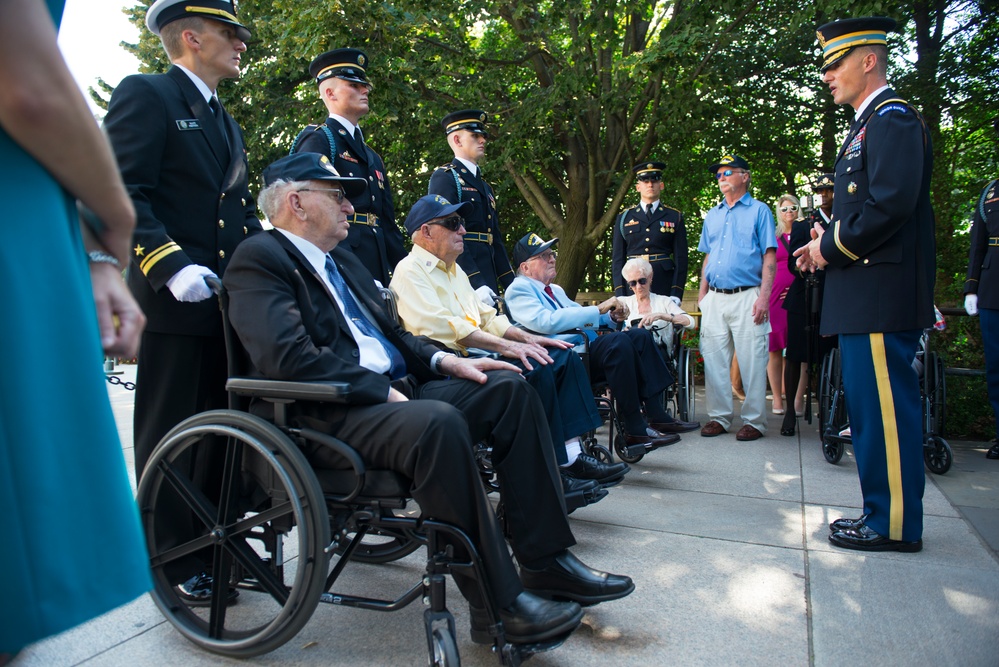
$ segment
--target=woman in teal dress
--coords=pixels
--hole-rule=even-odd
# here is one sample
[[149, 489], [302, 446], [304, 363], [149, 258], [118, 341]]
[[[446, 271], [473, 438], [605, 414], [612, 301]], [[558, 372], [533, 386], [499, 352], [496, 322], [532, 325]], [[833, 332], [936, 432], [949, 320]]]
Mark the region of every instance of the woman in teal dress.
[[[0, 4], [0, 290], [4, 305], [0, 323], [0, 598], [0, 665], [27, 644], [76, 625], [132, 600], [150, 588], [148, 558], [101, 367], [102, 353], [133, 356], [144, 320], [113, 262], [126, 262], [134, 214], [111, 153], [57, 48], [56, 31], [65, 0], [3, 0]], [[80, 229], [75, 203], [76, 198], [91, 208], [103, 222], [99, 230]]]

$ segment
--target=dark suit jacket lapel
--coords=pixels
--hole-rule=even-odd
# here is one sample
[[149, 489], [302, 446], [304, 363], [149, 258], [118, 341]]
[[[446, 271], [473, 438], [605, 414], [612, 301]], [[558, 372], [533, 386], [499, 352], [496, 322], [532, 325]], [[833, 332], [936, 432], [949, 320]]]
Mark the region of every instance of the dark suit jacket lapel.
[[[194, 117], [198, 119], [203, 133], [211, 148], [222, 171], [227, 172], [231, 161], [230, 150], [222, 134], [211, 109], [199, 90], [184, 71], [174, 65], [167, 73], [180, 89], [183, 96]], [[230, 117], [227, 122], [232, 122]]]
[[352, 334], [348, 326], [344, 315], [341, 311], [329, 287], [313, 266], [290, 240], [288, 240], [278, 229], [269, 231], [273, 236], [286, 251], [295, 263], [297, 263], [302, 274], [310, 276], [329, 300], [341, 331], [345, 335], [352, 338]]

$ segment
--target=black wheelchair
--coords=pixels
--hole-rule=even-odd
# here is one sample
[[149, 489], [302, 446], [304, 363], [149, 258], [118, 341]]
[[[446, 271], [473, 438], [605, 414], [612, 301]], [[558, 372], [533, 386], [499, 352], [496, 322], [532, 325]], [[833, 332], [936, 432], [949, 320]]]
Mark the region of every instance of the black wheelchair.
[[[945, 423], [946, 387], [943, 361], [935, 351], [929, 350], [928, 332], [923, 332], [913, 364], [919, 375], [923, 418], [923, 462], [931, 472], [942, 476], [949, 470], [953, 461], [953, 453], [950, 445], [943, 437]], [[832, 349], [823, 359], [818, 389], [821, 445], [823, 454], [828, 462], [835, 464], [841, 460], [846, 446], [852, 442], [851, 436], [842, 432], [848, 427], [839, 349]]]
[[[153, 574], [152, 598], [168, 621], [189, 640], [211, 652], [235, 658], [253, 657], [279, 648], [303, 629], [320, 602], [375, 611], [396, 611], [421, 598], [426, 606], [424, 617], [429, 665], [446, 666], [460, 665], [454, 618], [446, 607], [446, 574], [459, 572], [476, 578], [489, 615], [493, 649], [502, 665], [518, 665], [534, 652], [551, 649], [565, 639], [542, 645], [514, 645], [506, 642], [501, 621], [477, 551], [466, 534], [452, 525], [415, 516], [407, 510], [411, 480], [393, 471], [368, 469], [358, 452], [329, 434], [288, 425], [288, 406], [297, 401], [343, 402], [351, 390], [349, 384], [332, 382], [285, 382], [238, 377], [247, 360], [226, 318], [227, 296], [217, 280], [211, 285], [220, 294], [229, 364], [230, 409], [205, 412], [181, 422], [164, 437], [154, 451], [139, 483], [137, 497]], [[332, 588], [350, 562], [383, 563], [401, 558], [423, 547], [427, 553], [426, 569], [419, 581], [395, 599], [379, 599], [334, 592]], [[177, 564], [195, 554], [209, 561], [214, 580], [210, 606], [194, 606], [181, 594], [174, 576]], [[181, 501], [199, 527], [198, 536], [179, 544], [166, 537], [164, 527], [175, 518], [161, 509]], [[300, 448], [305, 444], [328, 448], [342, 457], [350, 469], [313, 469]], [[205, 484], [191, 464], [197, 454], [207, 451], [225, 454], [222, 477]], [[244, 411], [250, 397], [272, 402], [276, 415], [273, 424]], [[468, 556], [460, 559], [446, 542], [461, 545]], [[238, 600], [230, 606], [230, 589], [238, 590]]]

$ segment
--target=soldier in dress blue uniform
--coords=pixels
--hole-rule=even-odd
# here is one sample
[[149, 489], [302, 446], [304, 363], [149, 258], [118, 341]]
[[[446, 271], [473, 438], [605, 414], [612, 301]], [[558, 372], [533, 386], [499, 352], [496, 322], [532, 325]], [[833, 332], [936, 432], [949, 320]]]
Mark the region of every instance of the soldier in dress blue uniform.
[[[997, 438], [999, 438], [999, 179], [990, 182], [983, 190], [975, 206], [971, 237], [967, 278], [965, 285], [965, 308], [969, 315], [979, 314], [986, 364], [986, 374], [989, 400], [996, 420]], [[999, 444], [994, 444], [986, 454], [989, 459], [999, 459]], [[999, 133], [999, 117], [993, 122]]]
[[478, 164], [484, 154], [486, 141], [490, 138], [486, 128], [486, 115], [482, 110], [469, 109], [454, 112], [445, 116], [441, 123], [455, 159], [435, 169], [429, 182], [428, 193], [442, 196], [452, 203], [472, 202], [473, 206], [465, 217], [465, 250], [456, 261], [466, 273], [479, 298], [487, 305], [492, 306], [497, 295], [508, 287], [515, 276], [504, 245], [504, 238], [500, 228], [495, 196], [490, 185], [483, 180]]
[[857, 114], [836, 161], [833, 212], [828, 231], [816, 224], [810, 243], [797, 251], [802, 268], [827, 270], [820, 333], [839, 335], [844, 386], [864, 504], [863, 517], [837, 520], [830, 525], [830, 543], [843, 548], [872, 551], [919, 551], [922, 547], [922, 497], [925, 483], [922, 449], [922, 418], [918, 376], [912, 366], [921, 333], [934, 322], [933, 297], [935, 274], [934, 216], [929, 195], [932, 160], [931, 138], [919, 113], [887, 86], [887, 32], [896, 26], [892, 19], [877, 17], [836, 21], [819, 27], [818, 35], [823, 51], [822, 74], [837, 104], [850, 104]]
[[682, 299], [687, 276], [688, 249], [683, 216], [679, 210], [662, 204], [659, 199], [664, 186], [662, 178], [665, 163], [652, 161], [634, 165], [633, 171], [637, 180], [636, 189], [642, 199], [640, 203], [623, 211], [614, 224], [612, 247], [612, 279], [616, 296], [627, 296], [631, 293], [622, 276], [621, 271], [626, 261], [634, 257], [644, 257], [653, 266], [653, 284], [657, 286], [658, 292], [667, 295], [679, 306]]
[[312, 152], [327, 155], [340, 175], [366, 179], [366, 191], [350, 200], [355, 212], [347, 217], [350, 227], [347, 239], [341, 246], [354, 252], [377, 279], [387, 286], [394, 266], [406, 255], [402, 234], [396, 223], [393, 199], [386, 168], [381, 157], [366, 144], [358, 122], [369, 110], [369, 95], [372, 85], [365, 74], [369, 59], [363, 51], [351, 48], [341, 48], [326, 52], [316, 57], [309, 66], [310, 73], [316, 80], [320, 97], [330, 113], [324, 124], [307, 126], [296, 140], [292, 152]]
[[[236, 246], [250, 234], [261, 228], [248, 186], [248, 165], [242, 131], [218, 101], [215, 90], [222, 79], [239, 77], [239, 58], [251, 33], [237, 19], [232, 2], [215, 0], [156, 0], [146, 13], [146, 27], [161, 38], [173, 66], [164, 74], [130, 76], [121, 81], [111, 97], [104, 125], [138, 216], [127, 282], [148, 319], [138, 357], [134, 419], [135, 470], [138, 477], [161, 436], [183, 419], [205, 410], [227, 407], [225, 346], [218, 303], [204, 278], [222, 276]], [[211, 580], [199, 576], [182, 592], [206, 602]], [[214, 462], [200, 459], [196, 464], [210, 480]], [[179, 506], [175, 519], [185, 516], [188, 508]], [[181, 534], [191, 526], [176, 525], [176, 533]]]

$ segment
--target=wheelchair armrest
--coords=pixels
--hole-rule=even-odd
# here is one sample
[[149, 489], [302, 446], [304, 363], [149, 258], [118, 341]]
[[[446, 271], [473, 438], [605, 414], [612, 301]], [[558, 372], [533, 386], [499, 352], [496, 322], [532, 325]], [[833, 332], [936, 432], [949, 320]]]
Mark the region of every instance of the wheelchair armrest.
[[281, 381], [265, 379], [238, 377], [228, 378], [226, 385], [226, 390], [241, 396], [286, 401], [308, 401], [338, 403], [345, 403], [351, 392], [351, 384], [342, 382], [309, 382]]

